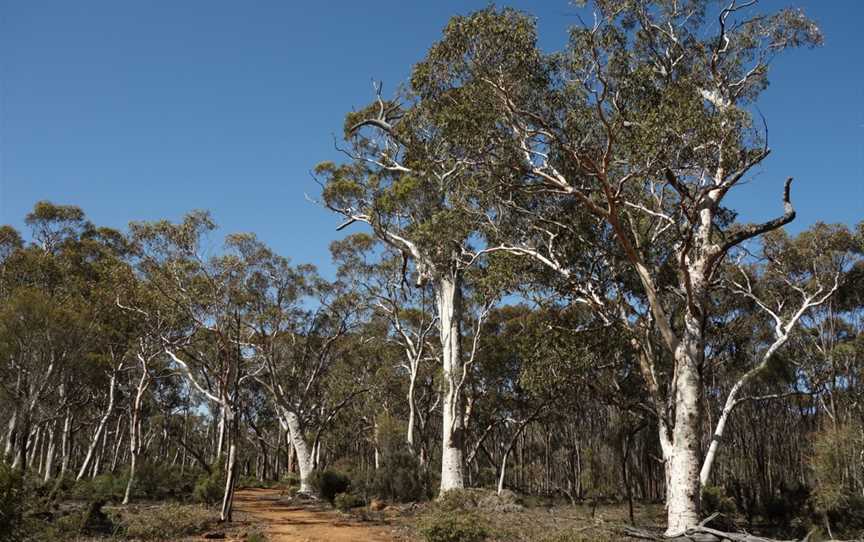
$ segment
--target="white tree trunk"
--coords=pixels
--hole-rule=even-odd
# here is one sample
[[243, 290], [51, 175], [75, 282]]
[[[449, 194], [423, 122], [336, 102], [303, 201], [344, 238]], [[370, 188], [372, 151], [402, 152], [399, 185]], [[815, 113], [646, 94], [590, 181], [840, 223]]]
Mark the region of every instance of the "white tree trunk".
[[218, 431], [218, 437], [215, 456], [214, 463], [218, 463], [221, 460], [224, 447], [225, 434], [226, 430], [225, 409], [224, 407], [220, 408]]
[[310, 476], [314, 469], [312, 453], [309, 446], [304, 437], [299, 418], [295, 413], [283, 408], [282, 411], [282, 420], [296, 454], [298, 468], [300, 476], [300, 487], [299, 492], [308, 495], [314, 493], [310, 485]]
[[114, 407], [116, 382], [116, 371], [113, 371], [110, 378], [109, 389], [109, 402], [98, 424], [93, 436], [82, 464], [76, 477], [76, 481], [80, 481], [83, 477], [89, 466], [106, 426]]
[[508, 447], [503, 456], [501, 463], [499, 476], [497, 486], [497, 493], [499, 496], [503, 492], [504, 486], [505, 475], [508, 458], [512, 447]]
[[676, 378], [674, 393], [675, 409], [675, 419], [671, 442], [667, 441], [663, 448], [667, 474], [667, 536], [677, 535], [699, 523], [701, 493], [700, 476], [700, 441], [701, 419], [700, 402], [701, 382], [698, 366], [704, 352], [701, 325], [696, 319], [689, 315], [685, 319], [686, 332], [675, 354]]
[[438, 308], [444, 379], [446, 383], [442, 405], [443, 412], [442, 443], [442, 464], [440, 494], [452, 489], [460, 489], [464, 487], [463, 447], [463, 421], [460, 389], [463, 367], [461, 352], [461, 286], [458, 275], [445, 275], [438, 279], [436, 295]]
[[62, 453], [61, 469], [58, 477], [63, 478], [68, 470], [71, 453], [70, 441], [71, 441], [72, 418], [70, 409], [67, 407], [62, 433], [61, 444], [61, 455]]
[[730, 415], [734, 409], [737, 403], [737, 396], [744, 383], [743, 380], [736, 383], [733, 387], [728, 396], [720, 416], [718, 419], [714, 433], [703, 463], [700, 473], [700, 484], [704, 487], [708, 482], [716, 457], [719, 445], [725, 431], [726, 424]]
[[13, 412], [8, 422], [5, 442], [5, 446], [3, 458], [7, 462], [14, 449], [15, 440], [18, 415], [18, 411], [16, 408]]
[[237, 436], [235, 414], [228, 406], [223, 405], [223, 418], [227, 431], [229, 444], [228, 445], [227, 471], [226, 482], [220, 515], [222, 522], [231, 521], [231, 515], [233, 506], [233, 496], [235, 484], [237, 467], [236, 469]]
[[133, 403], [130, 422], [130, 467], [129, 476], [122, 504], [128, 504], [130, 500], [132, 488], [134, 484], [138, 458], [141, 452], [141, 448], [142, 442], [140, 413], [145, 390], [149, 385], [149, 374], [144, 366], [138, 385], [136, 395]]
[[406, 441], [411, 452], [416, 454], [415, 445], [415, 439], [414, 435], [415, 431], [416, 405], [415, 396], [415, 392], [417, 372], [417, 364], [412, 364], [407, 396], [409, 409], [406, 436]]
[[373, 419], [373, 438], [374, 460], [374, 467], [376, 471], [380, 469], [381, 458], [379, 438], [379, 425], [377, 421]]
[[53, 464], [56, 447], [56, 422], [52, 422], [49, 436], [49, 440], [45, 460], [43, 478], [43, 482], [47, 483], [50, 480], [53, 469]]

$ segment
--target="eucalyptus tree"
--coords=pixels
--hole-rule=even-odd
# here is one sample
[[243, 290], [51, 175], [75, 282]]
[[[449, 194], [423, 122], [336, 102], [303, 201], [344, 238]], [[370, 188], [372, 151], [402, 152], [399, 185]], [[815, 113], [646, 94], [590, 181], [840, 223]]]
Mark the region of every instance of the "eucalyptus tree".
[[[769, 62], [787, 49], [822, 43], [819, 28], [799, 11], [788, 9], [770, 15], [752, 14], [753, 3], [730, 2], [717, 8], [705, 0], [644, 2], [611, 0], [593, 2], [593, 23], [572, 28], [567, 50], [549, 57], [538, 50], [533, 20], [515, 11], [488, 9], [470, 16], [454, 18], [414, 73], [430, 91], [423, 99], [460, 96], [499, 119], [489, 137], [496, 140], [484, 166], [496, 183], [486, 190], [491, 235], [503, 234], [493, 249], [530, 257], [577, 283], [585, 305], [596, 307], [598, 316], [616, 315], [616, 324], [629, 330], [654, 402], [667, 472], [668, 535], [679, 534], [699, 522], [702, 368], [705, 362], [705, 338], [712, 311], [712, 295], [720, 287], [718, 272], [728, 261], [731, 250], [791, 222], [795, 216], [790, 197], [790, 179], [784, 185], [781, 216], [758, 224], [739, 224], [723, 201], [770, 154], [766, 141], [752, 117], [752, 106], [766, 85]], [[835, 288], [829, 281], [806, 292], [792, 310], [777, 315], [777, 341], [782, 345], [800, 313], [824, 302]], [[655, 328], [661, 348], [674, 358], [672, 374], [663, 376], [651, 343]], [[564, 259], [569, 248], [582, 245], [589, 258]], [[528, 217], [529, 229], [507, 231], [515, 217]], [[573, 212], [585, 218], [590, 236], [574, 226]], [[617, 273], [609, 283], [604, 268]], [[632, 288], [625, 288], [627, 276], [633, 276]], [[738, 294], [750, 297], [746, 285]]]
[[[433, 306], [434, 300], [428, 285], [411, 288], [405, 277], [401, 255], [386, 247], [382, 248], [372, 235], [360, 233], [330, 244], [333, 259], [339, 265], [338, 274], [340, 280], [353, 284], [365, 303], [370, 305], [374, 313], [382, 318], [388, 325], [376, 335], [384, 342], [395, 345], [404, 351], [404, 356], [395, 369], [407, 372], [408, 385], [406, 395], [408, 410], [405, 440], [412, 453], [419, 453], [422, 464], [427, 458], [423, 450], [418, 450], [415, 442], [418, 420], [417, 389], [421, 371], [431, 361], [437, 361], [437, 351], [433, 339], [437, 320]], [[425, 416], [419, 414], [419, 423], [424, 426], [428, 413], [428, 408]]]
[[[9, 363], [4, 366], [12, 373], [4, 376], [2, 384], [14, 405], [8, 424], [6, 447], [7, 456], [14, 450], [13, 465], [26, 470], [28, 458], [35, 458], [41, 438], [46, 437], [52, 444], [59, 412], [71, 401], [71, 396], [64, 393], [64, 383], [73, 371], [86, 370], [88, 349], [98, 340], [98, 320], [104, 307], [98, 301], [100, 281], [120, 265], [121, 248], [115, 244], [116, 232], [94, 227], [77, 207], [38, 202], [24, 220], [31, 231], [32, 242], [25, 247], [19, 236], [4, 228], [3, 284], [5, 313], [0, 320], [0, 347]], [[59, 388], [59, 401], [45, 401]], [[64, 454], [64, 466], [68, 459]]]
[[383, 100], [378, 85], [376, 100], [367, 107], [346, 116], [344, 136], [349, 148], [342, 149], [348, 159], [343, 163], [325, 162], [317, 165], [316, 174], [323, 178], [322, 200], [327, 208], [346, 219], [339, 230], [355, 223], [367, 224], [374, 236], [400, 254], [405, 261], [405, 270], [410, 263], [417, 286], [429, 284], [434, 292], [444, 383], [443, 399], [441, 492], [464, 486], [463, 390], [467, 371], [462, 328], [464, 313], [463, 292], [466, 269], [476, 261], [467, 257], [483, 216], [468, 210], [476, 180], [472, 172], [486, 150], [484, 131], [477, 128], [495, 123], [485, 109], [470, 104], [454, 107], [453, 95], [434, 100], [421, 98], [423, 89], [414, 86], [395, 99]]
[[[242, 324], [248, 301], [243, 264], [240, 257], [232, 251], [232, 238], [226, 241], [227, 254], [207, 256], [203, 243], [205, 235], [215, 229], [215, 224], [206, 212], [189, 213], [179, 225], [164, 221], [131, 224], [130, 229], [139, 251], [139, 266], [144, 276], [186, 324], [174, 327], [162, 334], [160, 348], [194, 388], [218, 409], [219, 431], [217, 459], [225, 458], [226, 483], [220, 515], [222, 521], [230, 521], [237, 470], [240, 392], [244, 382], [257, 375], [257, 366], [247, 347], [250, 332]], [[141, 355], [143, 383], [147, 357]], [[227, 458], [223, 453], [227, 446]]]
[[342, 285], [321, 279], [312, 265], [292, 266], [288, 259], [276, 254], [250, 234], [230, 236], [229, 241], [244, 271], [244, 286], [248, 302], [243, 323], [250, 355], [261, 368], [254, 377], [266, 389], [283, 428], [287, 433], [296, 454], [302, 493], [312, 493], [309, 478], [316, 466], [321, 433], [329, 422], [359, 391], [351, 386], [350, 374], [345, 375], [348, 389], [343, 389], [341, 395], [328, 394], [326, 386], [334, 367], [348, 358], [352, 344], [350, 335], [363, 308]]

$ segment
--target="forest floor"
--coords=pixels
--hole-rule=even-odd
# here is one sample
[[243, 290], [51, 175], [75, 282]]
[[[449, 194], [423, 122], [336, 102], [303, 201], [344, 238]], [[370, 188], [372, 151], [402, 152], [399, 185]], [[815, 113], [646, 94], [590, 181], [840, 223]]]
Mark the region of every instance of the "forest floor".
[[260, 528], [267, 536], [269, 542], [353, 542], [357, 541], [380, 542], [393, 542], [405, 539], [396, 534], [383, 515], [378, 518], [365, 521], [355, 517], [342, 514], [321, 502], [291, 500], [278, 489], [246, 489], [236, 492], [234, 509], [260, 524]]
[[[367, 508], [347, 514], [334, 510], [324, 502], [291, 499], [278, 489], [240, 489], [235, 496], [235, 508], [246, 524], [265, 534], [269, 542], [406, 542], [420, 539], [416, 529], [417, 516], [427, 505], [394, 505], [380, 512], [369, 512]], [[593, 513], [590, 506], [576, 505], [540, 506], [534, 505], [517, 512], [501, 513], [477, 510], [495, 534], [489, 540], [506, 542], [527, 541], [606, 541], [631, 540], [619, 534], [626, 521], [626, 505], [602, 505]], [[637, 524], [658, 528], [662, 523], [662, 505], [636, 505]], [[233, 533], [227, 533], [230, 540]]]

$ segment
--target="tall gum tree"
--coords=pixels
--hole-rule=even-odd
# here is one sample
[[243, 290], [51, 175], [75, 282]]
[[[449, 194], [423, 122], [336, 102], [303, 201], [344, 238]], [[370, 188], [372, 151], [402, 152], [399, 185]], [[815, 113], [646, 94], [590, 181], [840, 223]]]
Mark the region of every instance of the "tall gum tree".
[[[231, 521], [239, 444], [241, 388], [255, 374], [254, 359], [245, 347], [251, 334], [243, 324], [246, 309], [245, 270], [240, 258], [234, 253], [230, 236], [226, 243], [226, 254], [207, 257], [202, 247], [204, 236], [215, 228], [215, 224], [207, 212], [196, 211], [188, 214], [181, 223], [175, 224], [165, 221], [129, 224], [139, 255], [139, 269], [168, 305], [182, 316], [185, 326], [175, 327], [160, 338], [162, 351], [195, 389], [207, 398], [219, 417], [219, 434], [216, 457], [224, 460], [226, 479], [220, 515], [222, 521]], [[146, 363], [139, 358], [146, 372]]]
[[465, 211], [471, 188], [476, 183], [473, 174], [482, 157], [484, 141], [476, 140], [477, 126], [491, 123], [484, 110], [470, 105], [453, 109], [450, 97], [434, 100], [421, 100], [422, 88], [410, 88], [400, 99], [386, 100], [381, 98], [379, 85], [377, 99], [363, 110], [346, 115], [344, 138], [350, 147], [342, 150], [349, 159], [344, 163], [325, 162], [317, 166], [316, 173], [323, 181], [322, 199], [325, 207], [347, 219], [338, 230], [355, 223], [367, 224], [376, 237], [402, 255], [407, 266], [410, 261], [418, 285], [430, 284], [434, 293], [444, 382], [442, 406], [442, 451], [441, 492], [464, 487], [464, 400], [462, 393], [468, 373], [467, 359], [463, 351], [463, 333], [465, 270], [475, 261], [464, 256], [471, 251], [472, 236], [478, 231], [478, 214]]
[[410, 451], [419, 457], [421, 465], [425, 465], [427, 456], [421, 446], [418, 450], [415, 433], [424, 431], [424, 417], [418, 411], [417, 391], [421, 370], [430, 362], [437, 360], [434, 335], [437, 319], [431, 306], [434, 301], [428, 287], [412, 288], [407, 284], [404, 276], [403, 261], [398, 252], [386, 248], [378, 253], [381, 247], [371, 235], [358, 233], [331, 244], [331, 251], [334, 261], [338, 263], [339, 279], [352, 284], [363, 300], [371, 306], [375, 315], [383, 318], [387, 325], [380, 333], [382, 343], [394, 345], [405, 353], [397, 367], [407, 373], [408, 385], [406, 396], [408, 411], [405, 441]]
[[[488, 230], [493, 244], [485, 249], [530, 257], [572, 281], [584, 304], [596, 308], [598, 315], [629, 330], [656, 411], [667, 476], [667, 535], [679, 535], [699, 522], [702, 413], [702, 373], [713, 294], [720, 285], [718, 273], [732, 251], [763, 234], [782, 228], [794, 219], [789, 178], [782, 193], [782, 215], [760, 224], [740, 224], [723, 204], [725, 196], [768, 156], [767, 140], [750, 115], [753, 104], [767, 84], [768, 65], [779, 54], [794, 47], [821, 44], [819, 28], [799, 11], [788, 9], [770, 15], [754, 14], [755, 2], [731, 2], [718, 6], [705, 0], [673, 1], [597, 0], [589, 23], [572, 28], [567, 49], [550, 56], [538, 51], [533, 20], [513, 10], [487, 10], [452, 20], [415, 73], [429, 90], [423, 99], [465, 98], [463, 107], [490, 108], [498, 121], [488, 137], [496, 142], [485, 157]], [[764, 353], [770, 358], [784, 341], [802, 313], [823, 302], [836, 288], [836, 281], [809, 282], [791, 312], [770, 313], [777, 322], [775, 344]], [[654, 334], [673, 361], [671, 375], [660, 375], [651, 343]], [[579, 243], [596, 256], [591, 263], [560, 257]], [[585, 217], [592, 235], [587, 239], [573, 226], [574, 216]], [[598, 277], [597, 268], [618, 269], [620, 274], [607, 282]], [[515, 217], [529, 218], [523, 230], [503, 227]], [[739, 295], [751, 295], [745, 284]]]
[[276, 254], [250, 234], [232, 235], [228, 240], [239, 257], [246, 276], [245, 284], [249, 305], [244, 324], [249, 333], [248, 345], [259, 369], [255, 374], [256, 381], [266, 389], [277, 413], [280, 424], [287, 433], [297, 457], [301, 493], [311, 494], [310, 477], [316, 466], [316, 449], [322, 432], [328, 421], [355, 397], [359, 390], [349, 388], [334, 404], [329, 404], [323, 386], [334, 366], [351, 355], [349, 336], [357, 321], [358, 305], [346, 296], [341, 285], [327, 282], [319, 277], [314, 267], [309, 265], [292, 266], [289, 260]]

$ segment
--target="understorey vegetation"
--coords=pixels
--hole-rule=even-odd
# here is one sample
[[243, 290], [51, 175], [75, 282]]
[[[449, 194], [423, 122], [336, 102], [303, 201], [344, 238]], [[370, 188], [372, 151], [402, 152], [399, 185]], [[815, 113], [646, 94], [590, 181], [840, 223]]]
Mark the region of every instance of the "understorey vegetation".
[[251, 233], [231, 233], [218, 240], [213, 216], [194, 210], [177, 221], [133, 221], [122, 231], [93, 224], [78, 206], [40, 201], [26, 217], [24, 231], [0, 225], [0, 541], [97, 538], [182, 539], [233, 521], [236, 491], [276, 487], [282, 499], [323, 499], [345, 514], [363, 516], [401, 509], [411, 536], [429, 541], [654, 539], [747, 540], [744, 535], [815, 540], [864, 537], [864, 223], [795, 225], [794, 183], [762, 176], [758, 182], [777, 184], [776, 217], [755, 223], [741, 221], [726, 195], [745, 190], [769, 154], [766, 126], [755, 111], [775, 56], [823, 42], [817, 25], [795, 8], [762, 14], [755, 2], [597, 0], [574, 8], [594, 15], [573, 27], [563, 51], [541, 51], [534, 19], [527, 13], [493, 7], [453, 19], [393, 96], [377, 84], [368, 106], [347, 113], [337, 155], [315, 167], [322, 210], [335, 216], [331, 276], [275, 252]]

